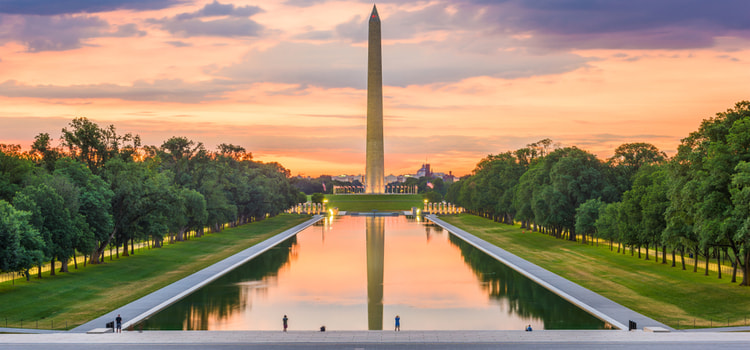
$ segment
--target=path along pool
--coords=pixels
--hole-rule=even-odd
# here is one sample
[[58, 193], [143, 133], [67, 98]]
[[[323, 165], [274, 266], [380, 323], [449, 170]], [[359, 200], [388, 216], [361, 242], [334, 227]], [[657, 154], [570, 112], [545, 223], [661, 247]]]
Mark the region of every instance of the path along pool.
[[523, 330], [529, 325], [534, 329], [606, 329], [607, 324], [525, 277], [434, 224], [402, 216], [338, 216], [324, 219], [245, 264], [145, 320], [142, 324], [146, 330], [281, 330], [284, 315], [289, 316], [289, 330], [319, 330], [323, 325], [328, 330], [392, 330], [398, 314], [402, 330]]

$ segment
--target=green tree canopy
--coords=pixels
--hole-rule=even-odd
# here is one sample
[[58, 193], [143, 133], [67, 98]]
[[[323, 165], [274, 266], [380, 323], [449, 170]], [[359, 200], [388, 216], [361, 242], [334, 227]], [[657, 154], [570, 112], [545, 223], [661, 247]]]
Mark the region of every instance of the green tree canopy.
[[0, 271], [7, 272], [22, 272], [26, 271], [35, 265], [41, 263], [43, 259], [44, 242], [37, 231], [29, 221], [31, 213], [17, 210], [9, 203], [4, 200], [0, 200]]

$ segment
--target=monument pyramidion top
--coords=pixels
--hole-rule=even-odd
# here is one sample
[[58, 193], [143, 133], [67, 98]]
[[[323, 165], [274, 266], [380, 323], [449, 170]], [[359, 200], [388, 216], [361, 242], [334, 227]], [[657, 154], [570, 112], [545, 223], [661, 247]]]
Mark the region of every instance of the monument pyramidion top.
[[370, 17], [370, 21], [380, 21], [378, 13], [375, 5], [373, 5], [373, 9]]

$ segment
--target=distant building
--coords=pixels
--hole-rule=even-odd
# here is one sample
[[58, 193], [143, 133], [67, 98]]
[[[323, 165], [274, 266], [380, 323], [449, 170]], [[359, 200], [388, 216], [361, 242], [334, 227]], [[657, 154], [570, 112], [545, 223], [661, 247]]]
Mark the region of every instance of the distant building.
[[428, 178], [433, 176], [431, 171], [430, 164], [428, 163], [424, 163], [421, 168], [417, 171], [416, 177], [428, 177]]
[[452, 170], [451, 172], [450, 170], [448, 175], [443, 174], [442, 177], [442, 178], [444, 181], [445, 182], [455, 182], [455, 177], [456, 176], [452, 175]]
[[332, 181], [333, 180], [344, 182], [354, 182], [355, 180], [361, 182], [363, 181], [363, 177], [360, 173], [360, 175], [347, 175], [343, 174], [336, 176], [332, 177]]
[[455, 177], [450, 170], [448, 174], [440, 172], [434, 172], [429, 163], [424, 163], [414, 176], [418, 178], [422, 177], [435, 178], [440, 178], [446, 182], [455, 182]]
[[[440, 172], [434, 172], [430, 164], [425, 162], [415, 174], [405, 174], [397, 175], [391, 174], [384, 177], [385, 184], [402, 183], [411, 178], [419, 178], [423, 177], [436, 178], [440, 178], [447, 182], [455, 182], [456, 178], [451, 171], [447, 174]], [[331, 179], [336, 181], [353, 183], [355, 181], [359, 181], [360, 183], [364, 183], [365, 179], [363, 175], [351, 175], [344, 174], [336, 176], [332, 176]], [[304, 177], [300, 176], [298, 177], [302, 178]]]

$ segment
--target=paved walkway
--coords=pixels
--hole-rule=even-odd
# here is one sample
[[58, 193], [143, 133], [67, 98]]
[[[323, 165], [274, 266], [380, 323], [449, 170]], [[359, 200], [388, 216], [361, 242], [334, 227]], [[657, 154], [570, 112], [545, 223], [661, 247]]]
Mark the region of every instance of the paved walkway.
[[750, 334], [742, 332], [738, 333], [722, 333], [718, 332], [700, 333], [675, 332], [669, 333], [653, 333], [641, 331], [593, 330], [546, 330], [529, 332], [519, 331], [407, 331], [402, 332], [384, 331], [329, 331], [325, 332], [305, 331], [292, 331], [285, 333], [278, 331], [153, 331], [98, 334], [72, 333], [44, 334], [0, 334], [0, 343], [7, 344], [99, 343], [104, 344], [283, 344], [315, 343], [319, 344], [350, 343], [358, 344], [377, 343], [501, 343], [526, 342], [573, 343], [593, 343], [604, 342], [609, 343], [628, 342], [661, 343], [695, 341], [708, 341], [719, 347], [722, 342], [750, 341]]
[[316, 215], [311, 219], [270, 238], [247, 249], [152, 293], [71, 330], [71, 332], [84, 333], [93, 329], [105, 327], [107, 322], [113, 322], [118, 313], [123, 319], [123, 329], [138, 322], [152, 314], [168, 306], [205, 285], [215, 280], [228, 272], [250, 260], [322, 219], [324, 216]]
[[726, 327], [706, 328], [686, 329], [682, 330], [678, 330], [678, 332], [702, 332], [706, 333], [717, 332], [750, 332], [750, 326], [738, 326], [734, 327]]
[[515, 270], [581, 308], [617, 328], [627, 330], [630, 319], [636, 322], [638, 329], [644, 329], [644, 327], [661, 327], [668, 330], [674, 330], [668, 326], [629, 309], [566, 279], [508, 252], [473, 235], [455, 226], [442, 221], [434, 215], [426, 215], [427, 219], [449, 231], [473, 246], [481, 250]]

